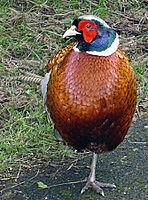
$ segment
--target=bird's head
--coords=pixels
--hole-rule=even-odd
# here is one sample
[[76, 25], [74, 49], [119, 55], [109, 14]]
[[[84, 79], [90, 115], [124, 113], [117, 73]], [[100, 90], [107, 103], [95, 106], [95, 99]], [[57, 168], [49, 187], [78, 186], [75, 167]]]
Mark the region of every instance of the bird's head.
[[108, 56], [115, 52], [117, 50], [119, 43], [118, 34], [104, 21], [98, 17], [90, 15], [85, 15], [87, 16], [82, 16], [77, 18], [73, 21], [72, 26], [64, 33], [63, 38], [70, 37], [75, 37], [78, 42], [78, 43], [74, 49], [76, 51], [84, 51], [87, 53], [100, 56]]

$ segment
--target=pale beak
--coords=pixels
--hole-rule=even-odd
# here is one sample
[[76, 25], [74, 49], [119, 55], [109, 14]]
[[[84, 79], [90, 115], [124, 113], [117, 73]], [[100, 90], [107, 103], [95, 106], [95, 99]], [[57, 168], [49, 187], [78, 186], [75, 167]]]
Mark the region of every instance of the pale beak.
[[77, 35], [78, 34], [82, 34], [76, 31], [76, 27], [77, 26], [73, 25], [64, 33], [63, 38], [64, 38]]

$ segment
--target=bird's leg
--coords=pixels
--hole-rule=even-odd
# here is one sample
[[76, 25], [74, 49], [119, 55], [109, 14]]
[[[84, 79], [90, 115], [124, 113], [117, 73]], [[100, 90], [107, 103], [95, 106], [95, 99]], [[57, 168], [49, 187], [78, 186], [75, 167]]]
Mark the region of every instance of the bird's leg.
[[81, 192], [81, 194], [85, 192], [87, 189], [92, 188], [95, 190], [96, 190], [96, 192], [102, 195], [103, 197], [104, 195], [104, 193], [102, 188], [113, 188], [117, 187], [113, 184], [105, 183], [103, 183], [96, 181], [95, 176], [96, 167], [97, 159], [97, 154], [95, 153], [93, 153], [93, 157], [91, 167], [91, 171], [86, 184], [82, 189]]

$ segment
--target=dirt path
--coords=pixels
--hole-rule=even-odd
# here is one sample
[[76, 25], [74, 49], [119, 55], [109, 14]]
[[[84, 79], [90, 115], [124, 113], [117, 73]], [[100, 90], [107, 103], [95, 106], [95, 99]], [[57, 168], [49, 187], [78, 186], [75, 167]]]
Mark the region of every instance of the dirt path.
[[[146, 167], [148, 164], [146, 157], [146, 134], [148, 130], [147, 128], [148, 124], [146, 119], [138, 120], [132, 124], [128, 135], [122, 144], [113, 152], [106, 154], [99, 155], [97, 171], [97, 176], [99, 180], [106, 182], [116, 183], [117, 188], [113, 190], [105, 189], [105, 197], [102, 197], [90, 190], [82, 195], [80, 195], [80, 191], [84, 184], [79, 182], [79, 181], [84, 179], [89, 173], [90, 154], [78, 160], [71, 159], [67, 160], [58, 160], [42, 165], [38, 165], [32, 169], [28, 172], [21, 172], [17, 183], [13, 181], [6, 183], [7, 190], [3, 190], [1, 198], [3, 200], [7, 199], [20, 200], [87, 200], [96, 200], [100, 199], [109, 200], [144, 200], [148, 199], [148, 195], [146, 198], [146, 187], [147, 182], [146, 177]], [[15, 184], [21, 184], [15, 187], [14, 186]], [[77, 183], [70, 184], [70, 182], [75, 182]], [[56, 186], [53, 185], [61, 184], [62, 185]], [[41, 182], [40, 184], [37, 182]], [[44, 183], [45, 185], [41, 184]]]

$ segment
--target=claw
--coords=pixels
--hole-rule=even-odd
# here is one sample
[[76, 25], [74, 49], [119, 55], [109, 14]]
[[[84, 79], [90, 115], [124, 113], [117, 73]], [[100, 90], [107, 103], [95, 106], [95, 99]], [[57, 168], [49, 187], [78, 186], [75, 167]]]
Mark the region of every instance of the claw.
[[103, 189], [100, 193], [104, 198], [105, 195]]
[[101, 186], [100, 188], [96, 183], [93, 183], [92, 186], [94, 190], [96, 190], [97, 193], [102, 195], [103, 196], [104, 196], [104, 192], [102, 188], [101, 190]]
[[91, 187], [90, 183], [88, 181], [85, 186], [82, 188], [81, 193], [82, 194]]
[[105, 196], [104, 193], [103, 189], [101, 188], [113, 188], [117, 187], [113, 184], [105, 183], [98, 182], [96, 181], [91, 182], [88, 178], [88, 180], [85, 186], [82, 188], [81, 193], [82, 194], [87, 190], [90, 188], [92, 188], [99, 194], [103, 196]]

